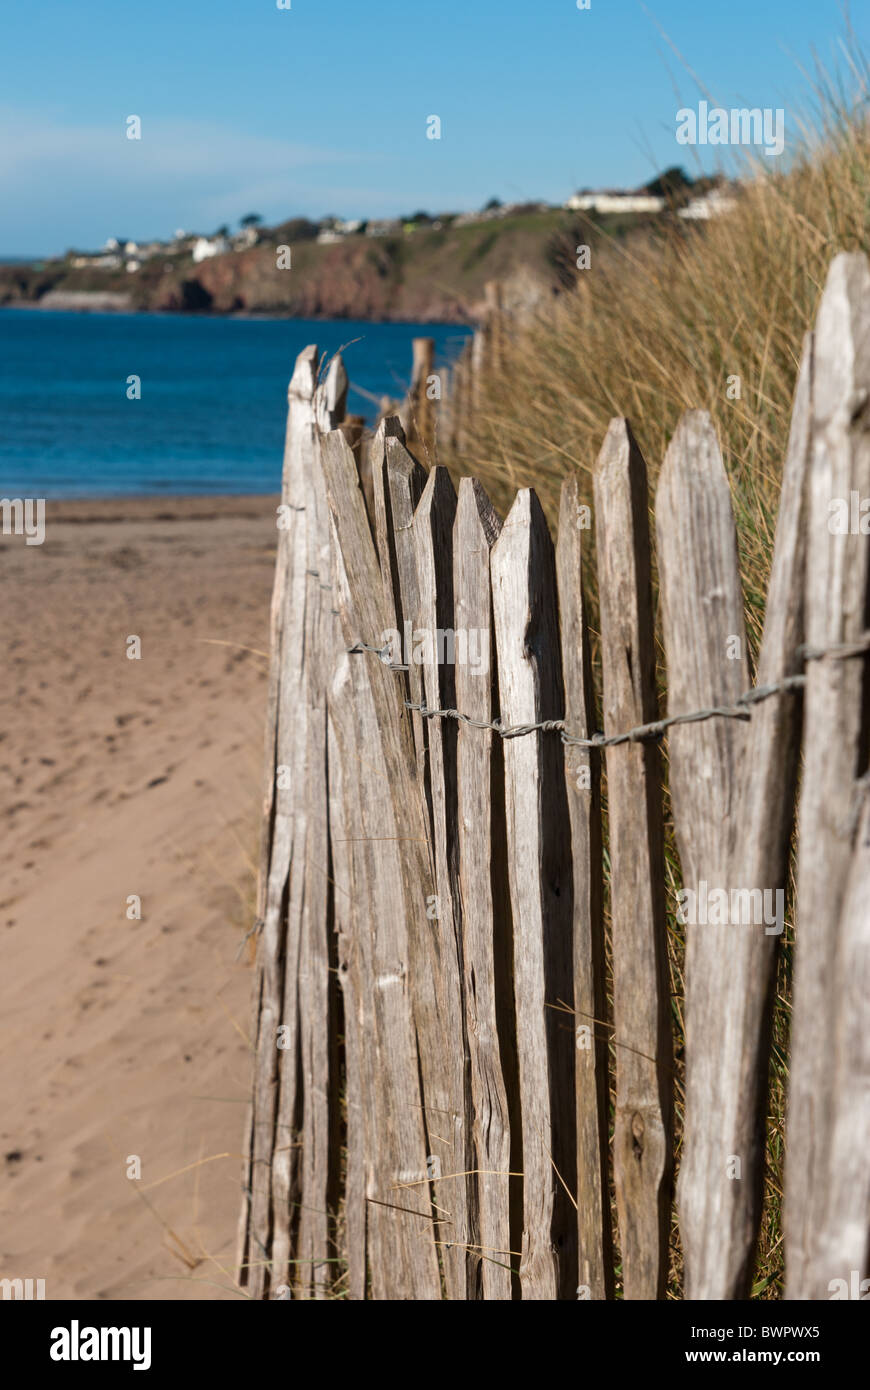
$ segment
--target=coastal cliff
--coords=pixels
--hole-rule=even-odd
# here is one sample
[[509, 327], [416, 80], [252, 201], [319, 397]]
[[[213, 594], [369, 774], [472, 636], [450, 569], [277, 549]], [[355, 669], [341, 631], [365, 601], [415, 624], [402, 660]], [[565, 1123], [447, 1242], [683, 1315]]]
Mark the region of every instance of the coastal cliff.
[[[73, 266], [73, 256], [33, 266], [0, 266], [0, 304], [63, 309], [105, 309], [226, 314], [236, 313], [377, 320], [451, 322], [473, 320], [481, 309], [486, 281], [499, 280], [514, 303], [534, 303], [555, 293], [573, 280], [573, 247], [581, 236], [576, 217], [558, 210], [536, 210], [482, 223], [380, 237], [353, 235], [333, 245], [294, 236], [294, 223], [270, 230], [256, 246], [194, 263], [190, 255], [156, 255], [134, 272]], [[291, 268], [279, 268], [280, 246], [290, 246]]]

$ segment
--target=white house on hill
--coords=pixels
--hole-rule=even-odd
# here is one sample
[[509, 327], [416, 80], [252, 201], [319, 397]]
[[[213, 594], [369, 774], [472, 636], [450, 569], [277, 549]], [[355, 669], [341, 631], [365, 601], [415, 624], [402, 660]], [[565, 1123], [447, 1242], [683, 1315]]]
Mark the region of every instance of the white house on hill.
[[678, 212], [679, 217], [689, 220], [708, 220], [732, 211], [736, 205], [736, 199], [724, 189], [714, 187], [705, 194], [690, 200], [687, 205]]
[[192, 250], [192, 257], [195, 263], [199, 263], [206, 259], [229, 252], [230, 247], [229, 242], [223, 237], [208, 238], [199, 236], [195, 241]]
[[663, 211], [666, 205], [663, 197], [642, 193], [627, 192], [615, 190], [601, 190], [597, 191], [583, 190], [574, 194], [565, 202], [564, 207], [572, 211], [593, 211], [599, 213], [657, 213]]

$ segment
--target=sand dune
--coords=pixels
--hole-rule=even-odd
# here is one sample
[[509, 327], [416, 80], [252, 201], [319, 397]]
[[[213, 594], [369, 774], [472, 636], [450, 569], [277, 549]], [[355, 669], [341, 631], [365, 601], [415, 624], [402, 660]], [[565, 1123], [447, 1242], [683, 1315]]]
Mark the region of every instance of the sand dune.
[[[239, 1147], [248, 1084], [249, 950], [238, 953], [251, 917], [265, 681], [263, 658], [224, 642], [265, 649], [274, 556], [274, 500], [257, 498], [47, 504], [45, 543], [39, 548], [10, 535], [0, 538], [3, 724], [0, 733], [0, 800], [5, 866], [0, 894], [0, 1277], [45, 1278], [47, 1298], [236, 1298], [230, 1275], [239, 1205]], [[141, 660], [127, 659], [127, 637], [141, 638]], [[141, 1181], [126, 1176], [131, 1155], [141, 1158]], [[141, 897], [141, 920], [127, 916], [130, 895]]]

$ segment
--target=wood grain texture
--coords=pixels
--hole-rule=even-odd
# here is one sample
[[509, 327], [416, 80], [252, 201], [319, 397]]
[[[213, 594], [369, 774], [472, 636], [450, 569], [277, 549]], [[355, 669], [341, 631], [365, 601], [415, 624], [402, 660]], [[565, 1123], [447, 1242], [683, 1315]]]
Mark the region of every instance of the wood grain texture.
[[346, 710], [352, 695], [349, 657], [344, 653], [337, 656], [330, 688], [330, 711], [328, 723], [328, 794], [337, 972], [343, 1007], [344, 1071], [346, 1122], [346, 1166], [344, 1188], [345, 1255], [347, 1260], [348, 1298], [357, 1302], [366, 1299], [367, 1245], [367, 1154], [374, 1150], [375, 1126], [367, 1117], [372, 1111], [374, 1064], [371, 1057], [374, 1028], [366, 1028], [365, 1001], [373, 996], [370, 957], [363, 931], [355, 930], [353, 907], [352, 850], [345, 817], [345, 793], [342, 780], [342, 763], [332, 710], [339, 701]]
[[[386, 665], [366, 653], [348, 657], [352, 698], [332, 704], [345, 798], [345, 828], [351, 846], [353, 935], [370, 958], [370, 997], [362, 996], [365, 1072], [362, 1078], [363, 1101], [370, 1106], [367, 1143], [369, 1265], [374, 1299], [439, 1299], [441, 1288], [427, 1175], [427, 1154], [412, 995], [419, 951], [408, 937], [424, 932], [426, 898], [434, 893], [426, 834], [408, 725], [402, 718], [400, 687]], [[338, 430], [323, 439], [323, 461], [332, 526], [334, 591], [346, 645], [352, 645], [360, 634], [383, 632], [386, 616], [380, 573], [353, 456]]]
[[[564, 752], [573, 868], [573, 944], [577, 1151], [578, 1284], [584, 1298], [601, 1299], [613, 1296], [613, 1253], [608, 1168], [609, 1082], [604, 923], [600, 769], [601, 752], [566, 745]], [[595, 731], [594, 686], [583, 592], [583, 530], [579, 527], [580, 495], [578, 478], [567, 478], [561, 489], [556, 557], [564, 686], [566, 730], [576, 738], [590, 738]]]
[[374, 504], [372, 470], [372, 464], [365, 418], [361, 415], [351, 415], [341, 420], [339, 426], [347, 441], [354, 455], [366, 504], [370, 525], [374, 527]]
[[[390, 538], [382, 555], [389, 554], [394, 619], [392, 624], [402, 637], [403, 648], [411, 643], [420, 600], [417, 573], [417, 553], [413, 526], [414, 514], [426, 484], [427, 474], [419, 462], [409, 453], [398, 431], [391, 433], [388, 428], [385, 440], [385, 487]], [[426, 813], [431, 828], [431, 805], [430, 772], [427, 753], [429, 730], [418, 711], [411, 714], [418, 777], [426, 805]], [[406, 676], [405, 689], [411, 702], [419, 704], [422, 698], [422, 675], [420, 666], [411, 661]]]
[[[410, 953], [405, 926], [401, 860], [405, 827], [396, 821], [396, 811], [377, 761], [377, 747], [370, 740], [377, 721], [365, 666], [358, 658], [350, 657], [343, 677], [333, 687], [347, 698], [334, 704], [332, 713], [344, 798], [344, 833], [349, 863], [350, 921], [342, 946], [356, 1008], [360, 1088], [347, 1096], [362, 1123], [366, 1213], [367, 1265], [372, 1299], [437, 1299], [441, 1294], [431, 1203], [426, 1178], [427, 1149], [417, 1059], [417, 1047], [410, 996]], [[357, 1289], [361, 1273], [358, 1260], [354, 1273]]]
[[[276, 786], [276, 754], [283, 639], [286, 614], [285, 593], [291, 549], [291, 533], [288, 529], [278, 530], [276, 517], [276, 561], [270, 612], [270, 656], [266, 708], [262, 784], [262, 796], [255, 924], [263, 923], [266, 906], [273, 833]], [[242, 1150], [243, 1158], [241, 1184], [243, 1197], [237, 1234], [236, 1279], [243, 1288], [249, 1285], [253, 1249], [258, 1249], [252, 1239], [252, 1183], [253, 1127], [256, 1119], [259, 1124], [255, 1086], [248, 1106], [243, 1132]], [[258, 939], [256, 943], [255, 982], [252, 992], [249, 1037], [252, 1041], [253, 1066], [256, 1074], [263, 982], [267, 959]], [[288, 451], [286, 445], [282, 484], [282, 505], [288, 504], [290, 479], [287, 463]], [[290, 511], [290, 517], [295, 522], [297, 513]], [[257, 1250], [259, 1260], [266, 1252]]]
[[[687, 926], [690, 939], [702, 944], [689, 950], [687, 979], [687, 1079], [684, 1136], [678, 1197], [688, 1297], [721, 1299], [748, 1297], [761, 1208], [766, 1141], [767, 1090], [772, 996], [780, 931], [775, 924], [734, 921], [728, 925]], [[768, 908], [786, 888], [800, 733], [800, 697], [787, 693], [754, 706], [750, 727], [732, 730], [732, 755], [742, 758], [739, 776], [722, 775], [732, 803], [721, 806], [717, 787], [697, 781], [683, 800], [681, 837], [691, 842], [696, 826], [706, 821], [728, 844], [727, 892], [769, 893]], [[812, 359], [812, 340], [807, 339], [797, 385], [782, 490], [757, 683], [764, 686], [800, 670], [799, 646], [803, 638], [803, 597]], [[687, 461], [676, 459], [659, 499], [661, 526], [690, 509], [698, 521], [693, 554], [711, 531], [698, 509], [712, 506], [718, 492], [722, 523], [719, 532], [728, 548], [724, 560], [734, 581], [724, 477], [711, 442], [712, 466], [719, 483], [703, 480], [704, 443], [697, 447], [696, 502], [679, 491]], [[695, 618], [719, 643], [730, 619], [715, 616], [722, 598], [708, 599], [718, 581], [698, 573], [698, 562], [679, 554], [677, 539], [659, 536], [660, 557], [672, 541], [671, 563], [705, 604]], [[723, 703], [732, 698], [737, 682], [714, 682], [678, 692], [683, 702], [698, 708], [717, 687]], [[740, 1177], [734, 1178], [734, 1158], [740, 1159]], [[686, 666], [678, 650], [674, 660]]]
[[[468, 1143], [468, 1100], [463, 1041], [456, 1044], [462, 1058], [444, 1056], [443, 1041], [447, 1017], [453, 1017], [456, 1006], [456, 945], [452, 949], [453, 959], [442, 959], [441, 931], [436, 919], [426, 916], [423, 921], [415, 917], [412, 938], [415, 966], [411, 983], [420, 1045], [420, 1059], [431, 1160], [440, 1164], [445, 1143], [453, 1143], [455, 1117], [463, 1116], [462, 1142]], [[386, 421], [382, 514], [387, 522], [380, 538], [382, 579], [387, 606], [402, 642], [402, 658], [413, 657], [414, 635], [421, 609], [417, 543], [413, 517], [427, 483], [427, 473], [406, 448], [398, 422]], [[430, 726], [419, 713], [402, 709], [401, 718], [412, 730], [417, 792], [427, 836], [433, 899], [438, 896], [431, 766], [429, 752]], [[438, 1240], [448, 1243], [456, 1205], [466, 1245], [468, 1240], [466, 1200], [455, 1203], [453, 1193], [461, 1179], [451, 1178], [449, 1183], [433, 1184], [433, 1196], [445, 1223], [439, 1227]], [[392, 673], [403, 698], [421, 704], [424, 695], [422, 666], [411, 658], [405, 677]], [[466, 1276], [457, 1272], [459, 1264], [465, 1265], [465, 1255], [441, 1247], [450, 1297]], [[470, 1161], [440, 1171], [463, 1173], [471, 1166]], [[428, 893], [424, 904], [427, 913], [433, 909]]]
[[[672, 1166], [672, 1047], [666, 929], [660, 755], [655, 744], [644, 742], [609, 747], [606, 756], [610, 847], [616, 1101], [614, 1137], [614, 1169], [625, 1298], [663, 1298], [667, 1279]], [[612, 420], [598, 459], [594, 480], [595, 516], [600, 606], [604, 731], [615, 734], [656, 719], [657, 710], [646, 466], [626, 420]]]
[[[732, 839], [739, 814], [742, 763], [748, 730], [742, 721], [719, 717], [696, 724], [678, 725], [669, 731], [670, 789], [684, 890], [691, 895], [677, 912], [686, 920], [685, 1023], [686, 1048], [685, 1115], [679, 1194], [680, 1225], [689, 1298], [722, 1297], [728, 1274], [722, 1261], [733, 1204], [742, 1197], [749, 1153], [735, 1126], [742, 1035], [723, 991], [724, 977], [734, 973], [734, 952], [745, 937], [764, 936], [764, 920], [739, 924], [739, 914], [731, 921]], [[656, 499], [657, 543], [664, 641], [668, 674], [668, 716], [717, 705], [732, 706], [750, 684], [736, 535], [728, 483], [712, 422], [704, 411], [685, 412], [666, 452]], [[727, 920], [713, 923], [699, 905], [708, 893], [727, 894]], [[737, 982], [738, 990], [766, 989], [767, 981], [743, 979]], [[770, 890], [769, 882], [745, 886]]]
[[[387, 618], [390, 626], [401, 630], [401, 623], [395, 608], [399, 589], [392, 518], [392, 508], [386, 471], [386, 437], [395, 437], [404, 446], [405, 436], [398, 416], [390, 416], [380, 421], [369, 446], [371, 473], [375, 541], [381, 572]], [[421, 468], [421, 476], [415, 487], [411, 516], [425, 484], [425, 477]]]
[[[416, 937], [418, 967], [414, 974], [415, 1011], [421, 1038], [438, 1039], [442, 1020], [453, 1019], [457, 1047], [444, 1057], [441, 1040], [420, 1045], [430, 1156], [442, 1173], [460, 1175], [432, 1185], [436, 1204], [443, 1221], [438, 1232], [449, 1298], [467, 1297], [467, 1271], [470, 1237], [469, 1201], [473, 1196], [469, 1078], [463, 1018], [461, 948], [454, 905], [458, 903], [455, 812], [456, 794], [455, 733], [443, 743], [440, 729], [435, 731], [439, 751], [435, 754], [434, 771], [438, 786], [437, 839], [429, 724], [415, 711], [412, 720], [418, 793], [428, 834], [435, 889], [427, 913], [443, 898], [453, 925], [448, 931], [440, 919], [427, 916], [425, 928]], [[416, 633], [424, 627], [452, 626], [451, 524], [442, 536], [440, 503], [434, 515], [427, 505], [430, 539], [426, 539], [422, 520], [419, 541], [414, 516], [427, 484], [427, 473], [405, 447], [399, 420], [384, 421], [383, 468], [374, 467], [376, 525], [385, 603], [392, 627], [400, 634], [403, 661], [410, 657], [408, 673], [393, 675], [404, 698], [420, 703], [425, 695], [423, 666], [413, 659]], [[441, 674], [429, 669], [430, 688], [436, 697], [441, 688]], [[421, 562], [427, 571], [427, 599], [422, 598], [419, 574]], [[432, 545], [433, 534], [448, 546], [443, 556]], [[436, 614], [423, 617], [424, 603]], [[452, 524], [452, 509], [448, 489], [446, 500]], [[453, 808], [450, 820], [445, 812], [448, 802]]]
[[[459, 725], [457, 759], [459, 857], [465, 1002], [470, 1063], [476, 1202], [471, 1214], [472, 1257], [469, 1274], [469, 1295], [487, 1300], [512, 1299], [511, 1191], [511, 1117], [508, 1091], [516, 1076], [505, 1056], [515, 1031], [511, 982], [512, 936], [504, 834], [504, 761], [501, 740], [491, 731]], [[478, 652], [487, 651], [486, 669], [475, 671], [470, 661], [456, 665], [456, 705], [473, 719], [492, 723], [498, 713], [497, 675], [490, 572], [490, 552], [502, 525], [479, 481], [464, 477], [460, 483], [453, 539], [454, 627], [459, 631], [479, 633]]]
[[[572, 1203], [576, 1182], [576, 1148], [573, 1091], [573, 1028], [566, 1026], [564, 1010], [573, 1010], [572, 923], [572, 875], [562, 749], [557, 735], [538, 732], [504, 742], [507, 840], [514, 935], [514, 981], [522, 1120], [523, 1225], [520, 1281], [524, 1301], [576, 1297], [576, 1217]], [[519, 492], [490, 555], [502, 722], [509, 725], [562, 718], [562, 689], [553, 547], [541, 506], [531, 489]]]
[[306, 742], [304, 767], [306, 814], [303, 899], [297, 989], [300, 1038], [299, 1070], [302, 1084], [300, 1195], [294, 1284], [303, 1298], [323, 1299], [335, 1277], [333, 1225], [337, 1209], [339, 1077], [337, 1073], [335, 936], [330, 871], [330, 837], [328, 811], [328, 690], [340, 634], [332, 611], [330, 526], [320, 458], [320, 433], [336, 426], [344, 418], [348, 381], [340, 354], [332, 357], [326, 376], [314, 392], [315, 429], [312, 465], [306, 480], [307, 589], [305, 606], [304, 667]]
[[426, 337], [412, 339], [412, 375], [410, 388], [405, 408], [408, 414], [409, 431], [425, 456], [430, 456], [434, 443], [435, 417], [435, 404], [429, 393], [429, 382], [434, 373], [435, 353], [434, 339]]
[[[256, 1036], [254, 1111], [252, 1122], [249, 1291], [254, 1298], [262, 1298], [269, 1287], [288, 1284], [290, 1249], [290, 1212], [297, 1181], [293, 1127], [297, 1118], [296, 1067], [298, 1016], [296, 993], [304, 858], [304, 779], [305, 751], [304, 644], [307, 553], [306, 504], [307, 481], [314, 467], [314, 398], [318, 361], [317, 349], [311, 345], [299, 354], [288, 390], [288, 411], [282, 493], [289, 523], [283, 535], [279, 532], [280, 602], [283, 612], [277, 622], [282, 637], [272, 656], [278, 667], [274, 684], [275, 736], [271, 774], [274, 786], [268, 844], [261, 853], [260, 917], [264, 920], [259, 941], [260, 1002]], [[286, 1028], [287, 1049], [278, 1050], [279, 1027]], [[293, 1058], [292, 1067], [282, 1065], [288, 1050]], [[292, 886], [287, 887], [294, 861], [297, 868]], [[292, 982], [285, 1002], [285, 984]]]
[[[841, 1227], [842, 1245], [826, 1230], [827, 1211], [846, 1212], [857, 1196], [846, 1191], [856, 1158], [846, 1131], [866, 1134], [867, 1092], [856, 1114], [848, 1112], [855, 1085], [866, 1084], [865, 1051], [859, 1049], [851, 1064], [841, 1052], [846, 1037], [868, 1029], [867, 999], [844, 1019], [841, 992], [846, 959], [861, 951], [861, 910], [845, 904], [850, 875], [860, 881], [862, 871], [855, 848], [861, 792], [857, 781], [866, 773], [870, 715], [867, 656], [843, 660], [829, 659], [808, 662], [805, 692], [804, 759], [799, 814], [797, 928], [787, 1140], [785, 1224], [788, 1298], [829, 1298], [828, 1283], [866, 1265], [868, 1220], [863, 1217], [864, 1263], [847, 1265], [861, 1241]], [[819, 649], [857, 639], [870, 625], [870, 539], [852, 526], [851, 502], [870, 497], [870, 272], [865, 256], [841, 254], [832, 263], [816, 320], [809, 491], [806, 587], [806, 629], [809, 646]], [[837, 529], [837, 501], [847, 511], [846, 532]]]
[[[470, 1072], [466, 1031], [462, 947], [462, 903], [460, 895], [457, 776], [457, 723], [439, 718], [428, 723], [428, 758], [436, 896], [427, 913], [440, 965], [441, 1013], [451, 1041], [444, 1058], [451, 1107], [449, 1113], [427, 1113], [430, 1151], [437, 1159], [444, 1179], [433, 1184], [436, 1205], [443, 1214], [438, 1227], [448, 1298], [463, 1301], [467, 1299], [470, 1232], [475, 1213], [476, 1190], [471, 1132]], [[436, 467], [430, 473], [413, 518], [418, 594], [411, 664], [420, 671], [424, 699], [429, 708], [456, 708], [455, 649], [451, 654], [446, 634], [454, 635], [453, 530], [457, 505], [456, 494], [446, 468]]]
[[455, 452], [461, 451], [464, 446], [467, 434], [471, 387], [470, 380], [470, 352], [466, 345], [451, 368], [449, 383], [449, 407], [447, 413], [447, 423], [449, 447]]
[[870, 1168], [867, 1161], [870, 1139], [870, 1034], [868, 1027], [868, 1001], [870, 994], [870, 798], [866, 784], [861, 795], [863, 803], [840, 915], [837, 955], [832, 982], [837, 1004], [832, 1043], [833, 1070], [827, 1081], [830, 1092], [830, 1184], [820, 1193], [819, 1222], [813, 1255], [813, 1284], [821, 1296], [832, 1297], [835, 1278], [849, 1283], [848, 1298], [865, 1297], [870, 1289], [870, 1262], [868, 1258], [868, 1231], [870, 1227]]

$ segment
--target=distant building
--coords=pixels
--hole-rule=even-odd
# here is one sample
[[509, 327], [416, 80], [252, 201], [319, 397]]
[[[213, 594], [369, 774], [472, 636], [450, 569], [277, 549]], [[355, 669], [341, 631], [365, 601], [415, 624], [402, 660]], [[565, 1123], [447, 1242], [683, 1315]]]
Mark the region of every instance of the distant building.
[[730, 212], [736, 207], [736, 198], [725, 189], [714, 187], [703, 195], [691, 199], [685, 207], [679, 210], [678, 216], [687, 220], [707, 220]]
[[493, 207], [486, 207], [480, 210], [463, 212], [453, 217], [451, 224], [454, 228], [502, 219], [520, 214], [537, 212], [549, 210], [550, 205], [544, 202], [528, 202], [524, 203], [501, 204]]
[[132, 273], [138, 272], [141, 267], [141, 262], [132, 258], [127, 260], [126, 267], [127, 272]]
[[123, 262], [122, 255], [113, 252], [106, 254], [75, 256], [72, 261], [73, 268], [82, 268], [111, 270], [120, 268]]
[[317, 243], [323, 245], [337, 244], [343, 241], [344, 237], [342, 233], [333, 228], [326, 228], [318, 232], [316, 239]]
[[198, 237], [194, 242], [192, 249], [192, 257], [195, 263], [199, 263], [207, 259], [226, 253], [230, 249], [230, 245], [226, 238], [221, 236], [212, 238]]
[[662, 197], [648, 194], [613, 190], [582, 190], [570, 197], [563, 206], [569, 211], [593, 211], [597, 213], [658, 213], [664, 210], [667, 201]]
[[382, 237], [398, 235], [402, 232], [402, 223], [397, 219], [381, 219], [379, 220], [371, 220], [367, 223], [366, 230], [366, 235], [370, 237]]
[[234, 250], [239, 251], [245, 250], [250, 248], [257, 244], [259, 240], [259, 233], [257, 229], [254, 225], [248, 225], [242, 229], [230, 239]]
[[499, 207], [483, 209], [482, 215], [483, 220], [532, 213], [547, 212], [552, 209], [552, 205], [544, 201], [529, 201], [529, 202], [505, 204]]

